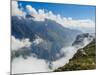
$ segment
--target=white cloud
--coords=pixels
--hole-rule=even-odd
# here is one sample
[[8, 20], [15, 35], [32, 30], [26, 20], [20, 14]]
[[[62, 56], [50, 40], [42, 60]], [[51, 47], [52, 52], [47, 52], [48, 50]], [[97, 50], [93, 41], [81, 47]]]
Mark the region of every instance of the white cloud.
[[82, 20], [77, 20], [69, 19], [71, 20], [67, 20], [63, 21], [63, 24], [61, 24], [65, 27], [68, 27], [74, 29], [72, 28], [81, 30], [84, 31], [82, 32], [87, 31], [88, 33], [89, 29], [91, 33], [92, 31], [95, 32], [92, 30], [95, 30], [95, 24], [92, 20], [88, 19]]
[[71, 59], [75, 53], [76, 53], [78, 49], [72, 46], [68, 47], [65, 47], [61, 49], [61, 52], [65, 54], [66, 55], [62, 58], [57, 60], [52, 63], [53, 67], [53, 69], [57, 69], [59, 67], [63, 66], [67, 63], [69, 63], [69, 59]]
[[28, 14], [32, 15], [33, 13], [34, 16], [37, 15], [37, 11], [33, 8], [32, 7], [31, 5], [27, 5], [26, 7]]
[[67, 63], [69, 63], [69, 58], [70, 60], [77, 51], [78, 50], [74, 47], [64, 47], [66, 48], [62, 48], [61, 52], [66, 54], [65, 55], [65, 56], [55, 61], [51, 62], [51, 68], [52, 66], [51, 70], [49, 67], [49, 63], [47, 63], [45, 59], [41, 59], [34, 57], [29, 57], [26, 59], [21, 58], [23, 57], [16, 58], [13, 60], [12, 65], [12, 72], [13, 74], [20, 73], [30, 73], [34, 72], [32, 73], [39, 72], [49, 72], [54, 70], [65, 65]]
[[34, 57], [29, 57], [26, 59], [21, 58], [23, 57], [16, 58], [13, 60], [12, 65], [12, 72], [13, 74], [20, 73], [30, 73], [35, 72], [33, 73], [38, 72], [49, 72], [54, 70], [64, 65], [69, 62], [69, 58], [70, 60], [77, 51], [78, 50], [74, 48], [76, 47], [65, 47], [63, 48], [62, 48], [61, 52], [64, 53], [65, 53], [65, 57], [59, 59], [50, 63], [53, 63], [51, 65], [52, 69], [49, 68], [49, 63], [47, 63], [45, 59], [41, 59]]
[[33, 41], [34, 45], [37, 45], [43, 42], [44, 42], [44, 40], [38, 36], [37, 36], [35, 40]]
[[15, 58], [12, 63], [12, 74], [21, 73], [26, 73], [39, 72], [46, 72], [50, 71], [50, 68], [49, 70], [48, 65], [45, 60], [36, 58], [37, 57], [29, 57], [26, 59], [24, 59], [21, 57], [17, 58]]
[[[90, 31], [95, 31], [95, 27], [94, 29], [95, 25], [95, 24], [92, 20], [88, 19], [83, 19], [75, 20], [71, 17], [66, 17], [68, 18], [64, 17], [60, 17], [62, 16], [59, 14], [55, 15], [57, 14], [55, 14], [51, 11], [45, 12], [45, 10], [44, 9], [40, 9], [36, 10], [35, 8], [30, 5], [26, 5], [27, 13], [34, 17], [34, 20], [37, 21], [45, 21], [45, 19], [48, 19], [53, 20], [58, 23], [62, 25], [63, 26], [68, 28], [69, 27], [70, 28], [82, 30], [84, 32], [85, 31], [89, 32], [88, 31], [92, 32]], [[22, 11], [18, 8], [18, 5], [16, 1], [12, 1], [12, 15], [25, 15], [26, 12]]]
[[30, 5], [26, 5], [26, 7], [28, 14], [29, 14], [34, 17], [34, 20], [39, 21], [44, 21], [46, 16], [44, 10], [45, 9], [39, 9], [37, 12], [35, 8], [34, 8]]
[[64, 47], [60, 50], [62, 54], [63, 52], [65, 55], [65, 56], [55, 61], [52, 61], [51, 63], [51, 67], [52, 67], [50, 70], [49, 66], [50, 64], [44, 59], [40, 59], [36, 57], [32, 57], [30, 56], [26, 59], [21, 58], [23, 57], [15, 58], [13, 59], [12, 64], [12, 72], [13, 74], [20, 73], [30, 73], [35, 72], [33, 73], [38, 72], [49, 72], [54, 70], [65, 65], [65, 64], [70, 62], [68, 61], [72, 58], [79, 48], [83, 48], [85, 46], [89, 43], [90, 43], [91, 40], [93, 40], [93, 39], [89, 40], [89, 38], [86, 39], [85, 37], [84, 41], [84, 45], [81, 46], [81, 44], [79, 47], [73, 46], [68, 47]]
[[18, 4], [17, 1], [12, 1], [12, 16], [16, 16], [16, 15], [21, 16], [25, 13], [24, 12], [18, 8]]
[[78, 27], [76, 26], [86, 28], [88, 28], [86, 27], [90, 28], [95, 26], [95, 24], [92, 20], [88, 19], [78, 20], [74, 20], [70, 17], [66, 18], [65, 17], [61, 17], [61, 15], [59, 14], [55, 15], [55, 13], [54, 15], [52, 11], [45, 12], [44, 9], [38, 9], [38, 11], [36, 11], [36, 9], [29, 5], [27, 5], [26, 8], [28, 8], [30, 12], [31, 13], [33, 13], [31, 15], [36, 18], [37, 18], [38, 21], [44, 21], [46, 18], [49, 19], [56, 21], [58, 23], [59, 23], [65, 27], [73, 26]]
[[55, 15], [55, 13], [54, 15], [52, 11], [45, 12], [45, 10], [43, 9], [38, 9], [38, 11], [34, 10], [36, 9], [30, 6], [30, 9], [32, 14], [31, 15], [36, 18], [33, 20], [40, 21], [45, 21], [45, 19], [49, 19], [54, 21], [60, 24], [64, 27], [77, 29], [82, 30], [84, 31], [82, 32], [90, 30], [91, 31], [96, 28], [94, 28], [95, 26], [95, 24], [92, 20], [88, 19], [84, 19], [80, 20], [79, 18], [79, 20], [75, 20], [70, 17], [66, 18], [65, 17], [61, 17], [61, 15], [59, 14]]
[[11, 36], [11, 44], [12, 42], [11, 49], [14, 50], [19, 50], [21, 48], [25, 47], [29, 47], [33, 44], [35, 45], [33, 46], [39, 45], [41, 43], [45, 43], [45, 41], [41, 38], [39, 36], [35, 36], [37, 37], [32, 41], [31, 42], [28, 38], [22, 39], [18, 39], [13, 36]]
[[28, 40], [30, 39], [21, 39], [23, 40], [16, 39], [13, 35], [11, 38], [11, 44], [12, 42], [11, 49], [13, 50], [17, 50], [24, 47], [30, 47], [32, 43]]

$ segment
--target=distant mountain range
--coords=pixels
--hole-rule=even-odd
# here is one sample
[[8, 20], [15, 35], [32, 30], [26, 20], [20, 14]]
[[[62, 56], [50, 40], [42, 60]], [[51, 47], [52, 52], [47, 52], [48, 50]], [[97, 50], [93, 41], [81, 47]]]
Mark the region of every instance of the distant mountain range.
[[[61, 48], [63, 48], [65, 46], [69, 46], [73, 45], [73, 46], [78, 44], [82, 43], [82, 42], [84, 38], [89, 38], [87, 37], [91, 38], [91, 36], [87, 33], [88, 34], [83, 34], [81, 31], [73, 29], [67, 28], [64, 27], [52, 20], [46, 19], [44, 20], [46, 21], [34, 21], [32, 16], [28, 15], [24, 18], [25, 17], [13, 16], [12, 15], [12, 19], [11, 21], [12, 25], [11, 28], [12, 31], [11, 35], [18, 39], [23, 39], [27, 38], [32, 42], [32, 46], [31, 44], [30, 48], [25, 47], [20, 49], [21, 50], [13, 51], [12, 52], [12, 59], [16, 57], [23, 56], [23, 58], [27, 59], [27, 55], [28, 56], [32, 55], [42, 59], [45, 59], [49, 61], [53, 61], [58, 59], [64, 56], [64, 54], [61, 54], [60, 53]], [[43, 40], [42, 42], [37, 45], [33, 42], [38, 38], [39, 38]], [[61, 55], [58, 58], [56, 55], [56, 54], [60, 54]]]

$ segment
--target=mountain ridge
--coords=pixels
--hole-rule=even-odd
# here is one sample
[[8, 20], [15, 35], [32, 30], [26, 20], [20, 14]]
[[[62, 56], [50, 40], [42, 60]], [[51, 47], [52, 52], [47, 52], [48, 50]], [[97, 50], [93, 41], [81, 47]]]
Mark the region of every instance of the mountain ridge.
[[[28, 38], [31, 42], [35, 40], [36, 38], [36, 36], [38, 36], [44, 40], [45, 42], [36, 46], [35, 47], [33, 43], [30, 48], [25, 48], [28, 49], [29, 49], [30, 52], [35, 53], [38, 57], [39, 58], [43, 58], [51, 61], [56, 59], [59, 57], [56, 57], [56, 53], [60, 53], [60, 49], [65, 46], [71, 45], [73, 41], [76, 37], [79, 34], [83, 32], [80, 31], [71, 29], [62, 27], [62, 26], [54, 21], [46, 19], [47, 20], [40, 22], [42, 21], [35, 21], [29, 18], [20, 18], [16, 16], [12, 16], [12, 21], [11, 19], [12, 24], [12, 28], [11, 26], [12, 31], [11, 35], [18, 39]], [[48, 48], [46, 49], [44, 45], [42, 44], [46, 43]], [[62, 54], [59, 58], [65, 55]], [[26, 49], [24, 48], [19, 49], [21, 50]], [[20, 51], [18, 52], [16, 53], [20, 53]], [[24, 52], [21, 52], [21, 54], [22, 53]]]
[[79, 49], [72, 59], [69, 60], [69, 63], [67, 63], [63, 66], [58, 68], [59, 69], [54, 70], [54, 72], [56, 72], [61, 71], [59, 72], [63, 71], [67, 71], [80, 70], [85, 70], [96, 69], [96, 50], [95, 52], [96, 48], [95, 38], [93, 41], [88, 44], [88, 45], [83, 48]]

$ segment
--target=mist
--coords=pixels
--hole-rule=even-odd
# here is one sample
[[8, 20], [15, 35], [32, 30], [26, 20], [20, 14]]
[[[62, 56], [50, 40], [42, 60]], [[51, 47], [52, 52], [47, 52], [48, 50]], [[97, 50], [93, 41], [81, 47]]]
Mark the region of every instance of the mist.
[[[64, 47], [60, 50], [62, 54], [63, 52], [65, 55], [65, 56], [55, 61], [49, 62], [48, 62], [44, 59], [40, 59], [36, 57], [33, 57], [31, 56], [26, 59], [22, 58], [21, 56], [17, 58], [14, 58], [13, 62], [12, 63], [12, 74], [25, 73], [30, 73], [34, 72], [32, 73], [41, 72], [51, 72], [56, 69], [60, 67], [66, 65], [64, 64], [69, 63], [69, 60], [73, 58], [73, 56], [77, 53], [78, 49], [82, 48], [91, 42], [92, 40], [91, 41], [85, 40], [84, 42], [84, 46], [81, 46], [81, 45], [77, 47], [75, 46]], [[51, 65], [51, 69], [50, 67]]]

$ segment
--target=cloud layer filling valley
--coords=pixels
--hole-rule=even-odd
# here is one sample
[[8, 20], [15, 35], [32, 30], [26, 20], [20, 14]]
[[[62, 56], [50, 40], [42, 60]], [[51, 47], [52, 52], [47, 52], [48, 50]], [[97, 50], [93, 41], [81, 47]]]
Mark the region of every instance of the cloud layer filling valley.
[[[65, 57], [62, 58], [52, 62], [52, 69], [49, 68], [49, 64], [46, 60], [37, 58], [38, 57], [31, 57], [31, 56], [26, 59], [24, 59], [21, 57], [15, 58], [12, 63], [12, 73], [14, 74], [19, 73], [23, 73], [38, 72], [45, 72], [52, 71], [57, 68], [60, 67], [69, 62], [69, 58], [70, 60], [77, 51], [79, 49], [72, 46], [68, 46], [70, 47], [63, 47], [61, 50], [62, 53], [65, 53]], [[88, 19], [82, 20], [74, 20], [70, 17], [66, 18], [61, 16], [60, 14], [56, 15], [51, 11], [45, 12], [45, 9], [38, 9], [38, 11], [33, 7], [29, 5], [27, 5], [25, 9], [28, 11], [26, 12], [35, 18], [32, 20], [39, 21], [44, 21], [45, 19], [49, 19], [54, 21], [65, 27], [69, 28], [73, 28], [76, 29], [76, 28], [80, 30], [82, 29], [84, 33], [84, 29], [86, 29], [85, 31], [91, 30], [90, 31], [94, 29], [95, 24], [92, 20]], [[40, 42], [44, 42], [42, 41], [44, 40], [38, 37], [35, 41], [31, 42], [30, 42], [28, 38], [27, 38], [20, 40], [14, 37], [14, 36], [10, 37], [12, 38], [12, 50], [19, 50], [21, 48], [26, 47], [30, 47], [34, 42], [37, 46]], [[18, 3], [16, 1], [12, 1], [12, 16], [21, 16], [25, 17], [26, 14], [27, 13], [22, 10], [23, 8], [23, 7], [19, 9], [18, 7]]]

